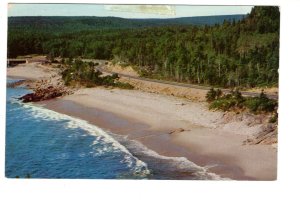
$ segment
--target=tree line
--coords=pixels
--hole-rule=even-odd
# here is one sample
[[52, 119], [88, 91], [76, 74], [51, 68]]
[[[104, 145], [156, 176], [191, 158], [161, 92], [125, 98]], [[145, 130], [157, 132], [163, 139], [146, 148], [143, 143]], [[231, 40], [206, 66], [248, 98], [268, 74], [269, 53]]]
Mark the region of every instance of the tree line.
[[14, 57], [33, 53], [72, 58], [82, 57], [87, 58], [111, 60], [124, 66], [131, 65], [143, 76], [152, 78], [197, 84], [230, 87], [276, 86], [278, 82], [279, 50], [279, 7], [254, 7], [247, 16], [239, 20], [225, 20], [221, 23], [210, 25], [173, 24], [169, 25], [135, 28], [119, 28], [78, 29], [78, 31], [62, 30], [55, 32], [60, 28], [50, 29], [32, 28], [32, 26], [26, 26], [22, 28], [15, 26], [9, 26], [8, 37], [8, 57]]

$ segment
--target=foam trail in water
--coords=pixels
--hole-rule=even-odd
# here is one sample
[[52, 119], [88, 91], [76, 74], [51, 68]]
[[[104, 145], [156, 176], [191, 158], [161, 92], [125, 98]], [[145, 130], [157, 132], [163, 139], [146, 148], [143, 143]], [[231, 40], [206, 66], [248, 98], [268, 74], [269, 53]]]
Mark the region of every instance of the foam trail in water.
[[171, 169], [175, 169], [179, 172], [184, 172], [188, 171], [193, 173], [192, 174], [200, 179], [211, 180], [231, 180], [228, 178], [223, 178], [218, 175], [214, 173], [209, 172], [209, 168], [214, 167], [212, 166], [208, 166], [202, 167], [197, 165], [191, 161], [184, 157], [169, 157], [161, 155], [154, 151], [148, 148], [142, 144], [140, 142], [131, 140], [129, 145], [125, 145], [133, 152], [137, 152], [137, 154], [158, 159], [167, 161], [171, 161], [170, 164], [169, 168]]
[[[133, 168], [135, 173], [139, 176], [146, 177], [151, 173], [146, 163], [140, 160], [130, 152], [126, 147], [122, 145], [117, 141], [110, 135], [100, 128], [91, 124], [84, 120], [76, 118], [50, 110], [40, 106], [29, 103], [24, 104], [19, 101], [14, 101], [14, 103], [19, 103], [30, 111], [34, 118], [46, 120], [57, 121], [66, 121], [66, 128], [73, 129], [79, 128], [84, 130], [90, 134], [96, 137], [91, 145], [95, 145], [102, 141], [106, 143], [111, 145], [110, 147], [106, 145], [104, 148], [99, 148], [95, 149], [98, 155], [100, 155], [106, 152], [111, 151], [117, 150], [121, 151], [125, 154], [124, 158], [122, 162], [126, 163], [128, 167]], [[139, 154], [143, 154], [151, 157], [169, 161], [173, 161], [172, 162], [173, 167], [179, 170], [186, 171], [192, 171], [195, 176], [201, 179], [216, 180], [231, 180], [229, 179], [220, 177], [219, 175], [209, 172], [209, 168], [212, 166], [201, 167], [190, 161], [184, 157], [171, 157], [163, 156], [159, 154], [154, 151], [149, 149], [140, 143], [136, 141], [131, 141], [129, 146], [134, 146], [136, 152], [138, 148]]]
[[87, 121], [56, 112], [45, 108], [38, 105], [34, 105], [30, 103], [25, 104], [18, 101], [10, 101], [13, 103], [18, 103], [29, 111], [34, 118], [38, 119], [53, 121], [66, 121], [66, 128], [73, 129], [77, 129], [79, 128], [96, 137], [91, 145], [94, 145], [102, 141], [106, 144], [112, 145], [110, 146], [107, 145], [102, 148], [97, 148], [96, 150], [98, 154], [102, 154], [106, 152], [117, 151], [122, 151], [125, 155], [123, 161], [129, 168], [133, 168], [134, 174], [142, 177], [146, 177], [150, 172], [147, 167], [147, 164], [140, 160], [134, 156], [122, 145], [112, 137], [100, 128], [87, 122]]

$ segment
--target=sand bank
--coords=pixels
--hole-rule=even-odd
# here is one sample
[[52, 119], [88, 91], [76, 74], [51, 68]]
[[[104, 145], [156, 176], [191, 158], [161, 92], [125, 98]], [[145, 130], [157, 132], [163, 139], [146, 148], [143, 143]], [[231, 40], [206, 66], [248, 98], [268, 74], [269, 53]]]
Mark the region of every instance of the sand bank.
[[[137, 140], [151, 149], [162, 155], [169, 156], [182, 156], [201, 166], [209, 166], [209, 170], [222, 176], [240, 180], [275, 180], [277, 172], [277, 150], [269, 145], [243, 145], [243, 141], [259, 132], [262, 127], [261, 123], [251, 123], [250, 117], [246, 115], [241, 117], [237, 121], [235, 118], [225, 119], [223, 112], [213, 112], [208, 110], [206, 103], [198, 103], [176, 97], [159, 94], [148, 93], [136, 90], [126, 90], [112, 89], [110, 90], [99, 87], [100, 88], [78, 89], [74, 94], [50, 101], [40, 102], [48, 108], [63, 113], [84, 119], [94, 124], [118, 134], [127, 135], [129, 139]], [[47, 76], [44, 70], [34, 73], [29, 72], [35, 70], [37, 66], [33, 66], [25, 69], [17, 67], [8, 70], [8, 76], [21, 76], [24, 78], [38, 78]], [[185, 131], [176, 133], [168, 134], [176, 129], [182, 129]]]
[[[212, 112], [207, 109], [206, 105], [172, 97], [133, 90], [124, 90], [114, 89], [110, 90], [102, 88], [79, 89], [72, 95], [67, 96], [61, 99], [45, 102], [45, 106], [50, 109], [84, 119], [92, 123], [118, 134], [126, 135], [130, 139], [137, 140], [158, 153], [167, 156], [182, 156], [201, 166], [210, 166], [210, 171], [215, 172], [223, 177], [242, 180], [248, 179], [252, 180], [276, 180], [277, 150], [269, 145], [243, 145], [243, 141], [256, 132], [260, 127], [259, 125], [248, 127], [246, 122], [232, 122], [231, 126], [222, 123], [223, 119], [223, 112]], [[180, 128], [186, 131], [170, 134], [169, 133]], [[231, 132], [228, 127], [233, 127]]]
[[32, 63], [24, 64], [20, 64], [14, 67], [7, 68], [7, 76], [10, 77], [24, 79], [38, 80], [41, 79], [47, 79], [54, 75], [57, 75], [58, 69], [50, 68], [42, 65], [36, 62]]

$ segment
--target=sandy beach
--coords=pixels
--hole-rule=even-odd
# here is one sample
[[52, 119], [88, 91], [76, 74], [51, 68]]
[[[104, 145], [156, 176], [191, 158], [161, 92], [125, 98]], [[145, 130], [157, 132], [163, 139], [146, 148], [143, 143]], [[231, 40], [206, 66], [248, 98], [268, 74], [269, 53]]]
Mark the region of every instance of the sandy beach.
[[[277, 174], [277, 149], [270, 145], [244, 145], [243, 143], [246, 139], [254, 136], [262, 130], [262, 120], [254, 122], [253, 117], [245, 114], [241, 114], [236, 116], [226, 113], [208, 110], [206, 102], [196, 102], [182, 98], [161, 94], [149, 93], [137, 90], [106, 89], [101, 87], [95, 88], [85, 88], [77, 90], [74, 94], [48, 101], [39, 102], [45, 107], [56, 111], [86, 120], [93, 124], [117, 134], [125, 135], [128, 139], [138, 141], [159, 154], [166, 156], [185, 157], [199, 166], [206, 166], [208, 170], [217, 174], [225, 178], [229, 178], [237, 180], [276, 180]], [[12, 68], [8, 68], [7, 73], [8, 77], [16, 77], [36, 80], [53, 76], [56, 72], [40, 65], [32, 63], [28, 65], [23, 65]]]
[[48, 67], [44, 66], [37, 62], [33, 62], [33, 63], [24, 64], [20, 64], [16, 67], [12, 67], [7, 69], [7, 76], [14, 78], [28, 79], [33, 80], [48, 79], [52, 76], [57, 74], [57, 69], [52, 69], [54, 68], [49, 69]]

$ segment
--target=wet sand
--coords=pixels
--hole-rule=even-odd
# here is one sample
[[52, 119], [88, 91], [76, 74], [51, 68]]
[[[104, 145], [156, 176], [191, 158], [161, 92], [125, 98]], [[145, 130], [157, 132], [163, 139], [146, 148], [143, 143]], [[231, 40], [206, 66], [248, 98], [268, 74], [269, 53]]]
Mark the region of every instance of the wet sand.
[[171, 130], [169, 126], [159, 129], [154, 129], [150, 126], [140, 121], [131, 118], [125, 118], [115, 113], [108, 112], [100, 109], [84, 106], [69, 100], [57, 99], [40, 103], [49, 109], [65, 114], [86, 120], [90, 123], [117, 134], [126, 135], [128, 139], [136, 140], [152, 150], [163, 156], [176, 157], [185, 157], [189, 160], [200, 166], [209, 166], [209, 171], [217, 174], [224, 178], [228, 178], [236, 180], [272, 180], [276, 179], [276, 157], [276, 151], [270, 145], [268, 149], [266, 146], [244, 146], [240, 144], [246, 137], [234, 134], [231, 135], [219, 133], [216, 130], [197, 126], [189, 126], [193, 129], [181, 133], [169, 134]]
[[[261, 124], [257, 123], [250, 125], [248, 118], [244, 118], [229, 120], [224, 120], [224, 112], [213, 112], [207, 109], [206, 103], [193, 102], [188, 100], [165, 95], [149, 93], [136, 90], [121, 90], [117, 89], [109, 90], [99, 87], [95, 88], [78, 89], [74, 94], [49, 101], [39, 102], [47, 108], [62, 113], [89, 121], [91, 123], [117, 134], [125, 135], [130, 139], [139, 141], [147, 147], [162, 155], [168, 156], [185, 157], [199, 166], [209, 166], [209, 170], [224, 177], [228, 177], [237, 180], [276, 180], [277, 174], [277, 149], [269, 145], [243, 145], [243, 141], [261, 131]], [[16, 67], [7, 69], [7, 76], [20, 77], [27, 79], [38, 80], [42, 78], [49, 78], [57, 73], [54, 69], [50, 69], [33, 63], [26, 65], [20, 65]], [[177, 129], [182, 127], [185, 131], [179, 133], [169, 134], [169, 132]]]

